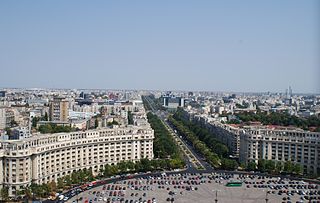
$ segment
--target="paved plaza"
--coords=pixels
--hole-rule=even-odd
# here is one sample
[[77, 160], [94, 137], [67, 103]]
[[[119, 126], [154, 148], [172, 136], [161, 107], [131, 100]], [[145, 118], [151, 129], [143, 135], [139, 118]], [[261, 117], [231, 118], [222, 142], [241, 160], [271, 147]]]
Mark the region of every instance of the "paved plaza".
[[[139, 203], [137, 202], [156, 203], [174, 202], [181, 203], [214, 203], [217, 195], [218, 202], [227, 203], [265, 203], [267, 197], [269, 203], [284, 203], [309, 202], [310, 197], [312, 202], [320, 202], [319, 186], [299, 181], [284, 180], [279, 178], [272, 178], [257, 176], [245, 176], [221, 174], [184, 174], [182, 175], [158, 176], [151, 176], [147, 178], [132, 179], [120, 181], [95, 188], [84, 192], [68, 200], [68, 202], [76, 202], [77, 198], [81, 202], [85, 203], [104, 202], [108, 202]], [[239, 187], [227, 187], [226, 184], [232, 182], [238, 182], [244, 183]]]

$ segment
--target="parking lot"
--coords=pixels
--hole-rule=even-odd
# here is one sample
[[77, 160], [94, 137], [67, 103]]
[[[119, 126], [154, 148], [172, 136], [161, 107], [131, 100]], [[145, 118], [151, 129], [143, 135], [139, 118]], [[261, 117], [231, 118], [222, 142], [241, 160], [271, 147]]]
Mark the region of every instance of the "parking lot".
[[[175, 202], [182, 203], [202, 203], [215, 202], [216, 197], [218, 202], [229, 203], [265, 203], [267, 198], [269, 203], [312, 202], [320, 202], [320, 196], [319, 185], [311, 184], [300, 181], [286, 180], [278, 178], [250, 175], [239, 175], [217, 174], [186, 174], [151, 176], [144, 178], [123, 180], [95, 188], [84, 192], [68, 200], [67, 202], [74, 202], [78, 199], [79, 202], [89, 203], [100, 202], [110, 202], [136, 203], [140, 202], [153, 203]], [[242, 185], [237, 187], [227, 187], [226, 184], [231, 182], [242, 183]]]

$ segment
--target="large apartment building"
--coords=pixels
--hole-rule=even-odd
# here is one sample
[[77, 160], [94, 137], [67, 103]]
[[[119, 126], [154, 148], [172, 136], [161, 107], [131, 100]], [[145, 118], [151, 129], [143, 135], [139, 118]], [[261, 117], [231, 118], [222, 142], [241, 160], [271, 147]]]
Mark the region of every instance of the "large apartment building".
[[242, 128], [245, 129], [240, 134], [240, 162], [258, 161], [259, 159], [263, 159], [279, 161], [290, 161], [301, 164], [303, 166], [304, 172], [312, 174], [320, 174], [320, 133], [304, 131], [303, 130], [279, 129], [271, 129], [260, 127], [254, 127], [250, 126]]
[[253, 161], [258, 162], [259, 159], [271, 160], [284, 162], [289, 161], [300, 164], [303, 168], [304, 173], [315, 174], [320, 174], [320, 132], [311, 132], [296, 128], [290, 128], [275, 126], [263, 126], [259, 125], [249, 126], [238, 126], [222, 123], [205, 115], [198, 114], [191, 112], [184, 111], [184, 116], [185, 118], [201, 124], [212, 132], [213, 136], [228, 146], [231, 153], [234, 157], [239, 157], [239, 162], [246, 163]]
[[0, 187], [9, 187], [9, 196], [14, 196], [18, 190], [25, 186], [29, 185], [33, 182], [38, 184], [47, 183], [51, 181], [57, 181], [57, 179], [78, 170], [86, 168], [92, 170], [94, 174], [98, 174], [99, 170], [107, 164], [116, 164], [121, 161], [127, 160], [136, 161], [142, 158], [153, 159], [153, 146], [154, 132], [149, 124], [144, 126], [131, 126], [116, 128], [104, 128], [92, 130], [67, 133], [36, 135], [20, 140], [12, 140], [0, 141]]
[[223, 124], [220, 122], [209, 122], [207, 125], [207, 127], [211, 133], [212, 131], [216, 136], [217, 139], [223, 143], [229, 148], [230, 152], [233, 157], [237, 158], [239, 157], [240, 145], [240, 133], [242, 130], [238, 128], [231, 125]]

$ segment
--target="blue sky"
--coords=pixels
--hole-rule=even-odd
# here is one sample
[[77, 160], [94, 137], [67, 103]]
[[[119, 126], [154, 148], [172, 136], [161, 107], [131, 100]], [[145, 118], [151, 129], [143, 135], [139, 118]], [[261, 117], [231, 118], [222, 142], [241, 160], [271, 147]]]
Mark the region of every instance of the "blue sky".
[[110, 1], [16, 1], [2, 0], [0, 6], [0, 87], [37, 87], [60, 88], [103, 88], [136, 89], [187, 90], [231, 91], [246, 91], [253, 92], [262, 91], [283, 92], [290, 84], [295, 92], [320, 92], [320, 1], [276, 0], [260, 1], [248, 0], [204, 1], [172, 0], [150, 1]]

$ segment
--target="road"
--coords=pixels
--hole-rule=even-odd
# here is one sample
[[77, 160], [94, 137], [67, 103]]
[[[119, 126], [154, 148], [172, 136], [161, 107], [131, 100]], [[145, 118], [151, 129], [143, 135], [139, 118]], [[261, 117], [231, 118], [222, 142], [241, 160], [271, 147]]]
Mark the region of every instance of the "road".
[[168, 111], [158, 110], [157, 111], [156, 106], [153, 100], [148, 97], [145, 97], [145, 99], [148, 103], [151, 109], [151, 112], [159, 117], [159, 118], [169, 131], [176, 141], [178, 145], [184, 153], [184, 157], [187, 167], [186, 172], [195, 173], [209, 173], [214, 171], [214, 169], [208, 163], [203, 160], [203, 157], [194, 150], [193, 146], [189, 145], [186, 140], [182, 139], [182, 137], [176, 133], [175, 129], [168, 123], [167, 119], [169, 115]]

